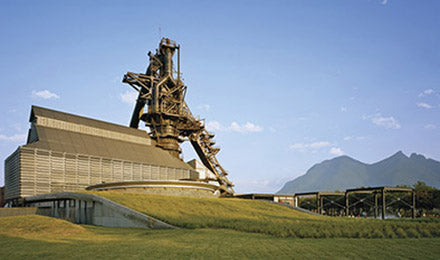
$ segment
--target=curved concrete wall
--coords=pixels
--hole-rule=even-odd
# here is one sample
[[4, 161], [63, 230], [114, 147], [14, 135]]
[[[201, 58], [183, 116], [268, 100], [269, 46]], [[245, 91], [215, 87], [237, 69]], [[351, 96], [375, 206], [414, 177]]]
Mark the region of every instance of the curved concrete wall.
[[60, 218], [79, 224], [87, 224], [110, 227], [129, 227], [159, 229], [174, 228], [173, 226], [161, 221], [101, 197], [91, 194], [67, 192], [61, 192], [63, 193], [44, 194], [25, 198], [24, 201], [25, 206], [34, 207], [38, 207], [37, 214]]
[[86, 187], [86, 190], [103, 191], [112, 190], [110, 191], [137, 193], [167, 195], [178, 196], [201, 197], [219, 197], [220, 195], [219, 186], [200, 181], [178, 180], [146, 180], [142, 181], [129, 181], [105, 183], [102, 183]]

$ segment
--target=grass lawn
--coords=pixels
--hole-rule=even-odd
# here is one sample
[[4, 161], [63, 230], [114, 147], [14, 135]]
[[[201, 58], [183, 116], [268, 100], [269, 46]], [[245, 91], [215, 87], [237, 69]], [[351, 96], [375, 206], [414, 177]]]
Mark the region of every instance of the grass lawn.
[[288, 208], [284, 206], [262, 201], [248, 200], [232, 198], [208, 198], [180, 197], [156, 195], [112, 192], [89, 192], [106, 198], [176, 226], [186, 228], [220, 228], [252, 233], [260, 233], [282, 238], [286, 237], [307, 238], [423, 238], [440, 237], [440, 220], [436, 219], [410, 220], [395, 220], [353, 219], [338, 217], [315, 216]]
[[338, 238], [314, 239], [282, 238], [269, 235], [236, 231], [228, 229], [199, 228], [193, 229], [153, 230], [126, 228], [110, 228], [82, 225], [76, 225], [62, 220], [40, 216], [0, 217], [0, 259], [174, 259], [178, 258], [209, 259], [331, 259], [440, 259], [440, 238], [372, 239], [360, 239]]

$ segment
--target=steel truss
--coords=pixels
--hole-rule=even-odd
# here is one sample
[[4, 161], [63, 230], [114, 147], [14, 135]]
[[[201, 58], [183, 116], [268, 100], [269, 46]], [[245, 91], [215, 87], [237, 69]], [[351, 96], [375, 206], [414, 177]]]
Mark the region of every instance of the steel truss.
[[[230, 195], [234, 194], [233, 185], [227, 178], [228, 174], [218, 161], [216, 155], [221, 149], [214, 146], [214, 134], [207, 131], [203, 121], [194, 117], [185, 101], [185, 96], [187, 88], [183, 83], [181, 79], [180, 68], [180, 45], [169, 39], [163, 37], [155, 54], [149, 53], [150, 63], [145, 74], [128, 72], [124, 75], [123, 82], [128, 84], [139, 93], [129, 126], [133, 128], [138, 128], [140, 121], [144, 121], [146, 125], [150, 130], [149, 134], [152, 139], [156, 141], [156, 146], [166, 150], [175, 157], [180, 158], [181, 150], [180, 145], [184, 140], [189, 140], [204, 165], [216, 176], [214, 180], [220, 184], [220, 189], [224, 195]], [[177, 77], [174, 77], [173, 64], [173, 55], [177, 50]], [[145, 105], [148, 106], [148, 112], [144, 112]], [[206, 179], [207, 182], [212, 179]]]

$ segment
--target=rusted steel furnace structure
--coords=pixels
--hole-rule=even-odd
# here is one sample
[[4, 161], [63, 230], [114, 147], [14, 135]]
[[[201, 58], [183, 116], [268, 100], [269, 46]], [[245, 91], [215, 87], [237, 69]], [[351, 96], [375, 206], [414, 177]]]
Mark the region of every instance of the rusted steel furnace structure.
[[[210, 133], [205, 129], [203, 121], [196, 119], [192, 114], [184, 99], [187, 88], [181, 80], [180, 65], [180, 46], [176, 42], [163, 37], [155, 54], [147, 53], [150, 59], [148, 68], [145, 73], [135, 73], [129, 72], [124, 75], [123, 82], [127, 83], [139, 93], [130, 123], [130, 127], [138, 129], [140, 121], [144, 121], [149, 130], [150, 137], [156, 141], [157, 146], [167, 151], [172, 155], [180, 159], [181, 152], [180, 143], [186, 140], [189, 140], [197, 153], [203, 164], [215, 174], [215, 180], [220, 184], [220, 189], [224, 195], [233, 194], [233, 185], [227, 178], [227, 173], [216, 159], [216, 155], [220, 149], [214, 146], [214, 134]], [[177, 52], [177, 70], [174, 71], [173, 58]]]

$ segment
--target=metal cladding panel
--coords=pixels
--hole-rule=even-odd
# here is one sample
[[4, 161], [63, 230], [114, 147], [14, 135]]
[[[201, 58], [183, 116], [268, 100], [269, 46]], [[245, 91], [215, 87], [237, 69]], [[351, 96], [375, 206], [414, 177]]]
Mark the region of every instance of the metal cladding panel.
[[189, 174], [188, 173], [186, 173], [190, 171], [186, 171], [181, 169], [175, 169], [175, 174], [176, 178], [179, 178], [179, 176], [185, 176], [182, 178], [187, 179], [189, 178]]
[[102, 182], [112, 182], [114, 178], [113, 179], [112, 165], [112, 161], [109, 159], [102, 158], [101, 160], [102, 174], [101, 178]]
[[74, 149], [77, 154], [85, 154], [85, 151], [83, 141], [79, 136], [79, 134], [71, 132], [72, 133], [69, 133], [70, 136], [72, 141], [71, 145]]
[[102, 181], [101, 175], [102, 176], [101, 158], [97, 157], [90, 157], [90, 184], [97, 183], [101, 183]]
[[132, 180], [133, 178], [132, 167], [132, 163], [130, 162], [123, 162], [123, 180]]
[[51, 151], [63, 151], [63, 147], [61, 143], [55, 142], [49, 142], [49, 147]]
[[41, 128], [33, 124], [35, 128], [38, 136], [38, 139], [39, 141], [44, 140], [48, 140], [46, 133], [46, 128]]
[[140, 180], [138, 181], [142, 180], [142, 171], [141, 173], [142, 169], [141, 164], [137, 163], [133, 163], [133, 169], [132, 167], [133, 171], [132, 180]]
[[188, 179], [194, 172], [191, 167], [179, 159], [172, 156], [168, 152], [156, 147], [145, 131], [139, 130], [42, 108], [33, 107], [31, 117], [31, 128], [27, 144], [20, 147], [5, 160], [5, 193], [7, 200], [38, 194], [62, 191], [73, 191], [85, 188], [87, 186], [103, 182], [114, 182], [126, 180], [159, 180]]
[[142, 169], [142, 179], [149, 180], [147, 179], [152, 179], [152, 166], [150, 165], [143, 164], [141, 165]]
[[176, 179], [177, 175], [176, 177], [176, 172], [174, 168], [169, 168], [167, 169], [168, 173], [168, 176], [170, 180]]
[[127, 161], [177, 168], [192, 169], [191, 167], [179, 159], [172, 156], [167, 152], [154, 146], [145, 144], [141, 144], [91, 135], [36, 125], [35, 127], [37, 131], [39, 141], [27, 144], [26, 147], [38, 148], [62, 152], [83, 154]]
[[166, 168], [160, 167], [159, 168], [159, 176], [160, 176], [165, 179], [168, 180], [169, 180], [168, 172]]
[[20, 177], [22, 181], [20, 189], [20, 197], [28, 196], [37, 193], [36, 176], [36, 169], [38, 161], [36, 160], [35, 151], [32, 150], [20, 149]]
[[78, 141], [81, 146], [79, 147], [77, 146], [78, 149], [81, 149], [79, 153], [83, 154], [92, 155], [100, 155], [96, 153], [96, 149], [90, 149], [90, 142], [91, 138], [89, 138], [89, 136], [83, 134], [79, 134], [77, 137]]
[[79, 125], [83, 125], [107, 130], [121, 133], [126, 134], [133, 135], [150, 139], [146, 132], [141, 130], [127, 127], [111, 123], [84, 117], [63, 112], [53, 110], [36, 106], [32, 106], [32, 113], [34, 117], [41, 117], [50, 118], [62, 121], [74, 123]]
[[113, 167], [113, 179], [116, 181], [122, 181], [123, 179], [123, 162], [121, 161], [114, 160], [112, 161]]
[[159, 171], [161, 169], [157, 166], [152, 166], [152, 175], [151, 179], [154, 180], [158, 180], [160, 179], [160, 175]]
[[64, 183], [65, 181], [65, 160], [64, 155], [63, 153], [55, 152], [51, 152], [50, 159], [50, 168], [51, 166], [50, 178], [51, 182], [59, 182]]
[[65, 173], [64, 171], [65, 177], [65, 181], [67, 186], [77, 185], [77, 161], [76, 156], [68, 154], [66, 154], [65, 157]]
[[29, 132], [27, 143], [30, 143], [38, 141], [38, 135], [34, 124], [31, 124], [31, 128]]
[[50, 151], [46, 150], [36, 150], [36, 163], [35, 167], [36, 173], [36, 191], [38, 194], [45, 193], [50, 193], [50, 181], [51, 177], [50, 156]]
[[90, 178], [89, 174], [90, 168], [89, 156], [80, 155], [79, 154], [77, 158], [78, 166], [78, 173], [77, 171], [78, 179], [78, 183], [82, 185], [88, 185], [90, 182]]
[[19, 149], [18, 149], [8, 157], [5, 161], [5, 199], [8, 200], [16, 198], [18, 198], [20, 194], [20, 158]]
[[148, 165], [128, 161], [116, 160], [94, 156], [63, 153], [33, 148], [22, 146], [5, 160], [5, 183], [6, 185], [5, 196], [7, 200], [46, 193], [50, 193], [64, 191], [74, 191], [83, 189], [87, 186], [104, 182], [133, 181], [152, 180], [173, 180], [186, 179], [191, 176], [191, 171], [185, 169]]
[[111, 158], [111, 153], [108, 148], [105, 144], [105, 139], [107, 138], [97, 137], [95, 139], [95, 145], [96, 149], [100, 155], [100, 156], [104, 157]]

